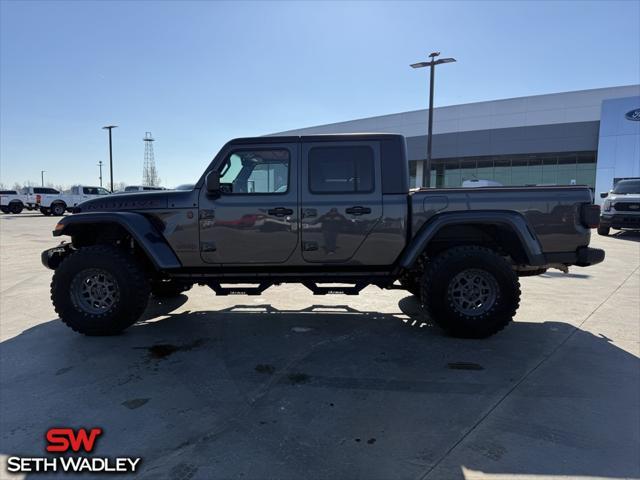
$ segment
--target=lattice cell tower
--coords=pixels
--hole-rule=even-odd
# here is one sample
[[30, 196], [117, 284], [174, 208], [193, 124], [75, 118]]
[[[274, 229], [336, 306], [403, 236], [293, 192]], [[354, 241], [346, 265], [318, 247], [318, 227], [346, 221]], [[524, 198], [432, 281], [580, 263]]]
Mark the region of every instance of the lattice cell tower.
[[159, 186], [160, 180], [158, 177], [155, 163], [153, 145], [154, 139], [152, 136], [151, 132], [146, 132], [143, 140], [145, 144], [143, 175], [143, 186]]

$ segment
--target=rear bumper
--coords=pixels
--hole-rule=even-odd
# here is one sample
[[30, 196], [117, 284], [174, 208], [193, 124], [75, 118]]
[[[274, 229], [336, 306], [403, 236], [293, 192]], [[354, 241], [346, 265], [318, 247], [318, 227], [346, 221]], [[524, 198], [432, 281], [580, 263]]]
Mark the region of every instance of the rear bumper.
[[545, 260], [548, 265], [556, 264], [573, 265], [584, 267], [594, 265], [602, 262], [605, 257], [605, 251], [601, 249], [586, 247], [580, 247], [574, 252], [549, 253], [545, 255]]
[[600, 218], [600, 227], [608, 227], [616, 229], [621, 229], [625, 228], [634, 229], [640, 229], [640, 215], [623, 214], [619, 214], [607, 215], [603, 214]]

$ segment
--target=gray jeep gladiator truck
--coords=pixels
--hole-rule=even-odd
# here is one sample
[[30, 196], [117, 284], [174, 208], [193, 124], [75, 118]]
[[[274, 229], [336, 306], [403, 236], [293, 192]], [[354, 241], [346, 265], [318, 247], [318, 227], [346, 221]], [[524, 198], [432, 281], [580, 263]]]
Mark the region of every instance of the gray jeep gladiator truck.
[[587, 186], [410, 189], [404, 136], [388, 134], [331, 135], [245, 138], [232, 140], [223, 147], [191, 190], [146, 192], [93, 199], [78, 205], [75, 214], [59, 220], [52, 235], [71, 237], [69, 241], [42, 253], [42, 264], [54, 270], [50, 295], [59, 318], [75, 331], [90, 335], [114, 335], [136, 322], [145, 310], [150, 294], [161, 296], [179, 295], [196, 283], [210, 287], [217, 294], [259, 294], [269, 287], [287, 282], [303, 284], [315, 294], [356, 294], [370, 284], [386, 289], [402, 288], [417, 296], [428, 316], [452, 336], [479, 338], [488, 336], [506, 327], [517, 311], [520, 295], [519, 276], [543, 273], [548, 268], [586, 267], [603, 261], [604, 251], [589, 247], [590, 229], [598, 226], [599, 210]]

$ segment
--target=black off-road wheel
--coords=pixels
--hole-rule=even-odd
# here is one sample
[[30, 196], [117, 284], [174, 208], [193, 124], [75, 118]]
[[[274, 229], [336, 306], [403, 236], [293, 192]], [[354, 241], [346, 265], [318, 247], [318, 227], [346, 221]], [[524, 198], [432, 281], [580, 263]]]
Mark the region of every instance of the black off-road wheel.
[[610, 227], [605, 227], [599, 226], [597, 229], [597, 233], [602, 236], [608, 236], [610, 232]]
[[192, 286], [192, 284], [180, 282], [173, 280], [153, 280], [151, 283], [151, 292], [153, 296], [161, 298], [171, 297], [175, 297], [189, 290]]
[[462, 246], [452, 248], [438, 255], [427, 264], [422, 280], [422, 299], [424, 307], [432, 320], [452, 336], [466, 338], [485, 338], [503, 329], [513, 318], [519, 305], [520, 287], [518, 279], [509, 262], [491, 249], [478, 246]]
[[55, 216], [63, 216], [66, 210], [66, 206], [67, 205], [62, 202], [56, 202], [52, 204], [50, 209], [50, 213]]
[[65, 258], [55, 271], [51, 285], [51, 297], [55, 310], [62, 321], [74, 331], [93, 336], [116, 335], [136, 322], [144, 312], [148, 302], [150, 290], [149, 281], [138, 261], [132, 255], [113, 246], [100, 245], [82, 248]]

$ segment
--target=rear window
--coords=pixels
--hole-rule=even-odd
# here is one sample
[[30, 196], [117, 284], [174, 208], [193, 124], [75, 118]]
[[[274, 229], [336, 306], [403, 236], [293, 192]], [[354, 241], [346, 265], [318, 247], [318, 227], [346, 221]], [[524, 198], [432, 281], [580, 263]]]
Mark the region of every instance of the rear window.
[[309, 190], [313, 193], [365, 193], [374, 191], [374, 157], [373, 150], [366, 146], [338, 146], [334, 147], [313, 147], [309, 153]]
[[17, 191], [9, 190], [0, 190], [0, 194], [5, 195], [16, 195], [17, 193]]

